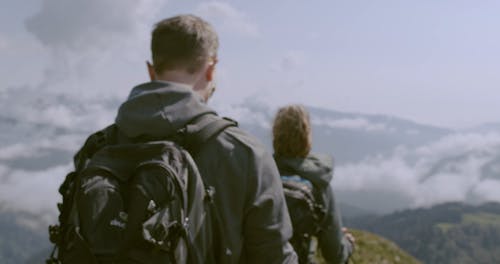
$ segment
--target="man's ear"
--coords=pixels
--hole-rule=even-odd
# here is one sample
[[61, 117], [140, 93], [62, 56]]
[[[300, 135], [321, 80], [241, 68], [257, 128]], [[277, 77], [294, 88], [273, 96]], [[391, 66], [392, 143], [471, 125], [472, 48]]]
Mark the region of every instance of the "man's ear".
[[214, 60], [207, 68], [206, 72], [205, 73], [205, 77], [208, 82], [212, 81], [214, 79], [215, 75], [215, 68], [217, 61], [218, 60]]
[[148, 61], [146, 61], [148, 71], [149, 75], [151, 81], [153, 81], [157, 79], [156, 77], [156, 73], [154, 68], [152, 64]]

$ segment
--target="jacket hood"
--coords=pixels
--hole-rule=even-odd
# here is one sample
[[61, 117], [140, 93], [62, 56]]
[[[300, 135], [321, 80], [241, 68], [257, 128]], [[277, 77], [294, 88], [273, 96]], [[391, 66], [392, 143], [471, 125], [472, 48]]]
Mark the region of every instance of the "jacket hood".
[[310, 154], [307, 158], [290, 158], [280, 157], [275, 155], [275, 160], [281, 175], [298, 175], [310, 181], [315, 185], [322, 186], [327, 186], [333, 178], [333, 158], [327, 155]]
[[154, 81], [142, 84], [133, 88], [128, 98], [120, 107], [115, 122], [119, 129], [127, 136], [132, 138], [140, 136], [163, 137], [175, 132], [183, 127], [197, 117], [209, 113], [215, 113], [202, 100], [200, 96], [193, 92], [190, 86], [176, 83], [160, 81]]

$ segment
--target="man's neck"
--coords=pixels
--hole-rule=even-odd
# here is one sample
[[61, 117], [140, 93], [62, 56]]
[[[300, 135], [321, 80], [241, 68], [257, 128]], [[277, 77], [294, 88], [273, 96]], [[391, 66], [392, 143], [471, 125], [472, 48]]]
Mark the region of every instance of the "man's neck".
[[193, 86], [196, 81], [193, 77], [194, 76], [184, 71], [176, 70], [172, 70], [174, 71], [164, 71], [161, 75], [157, 75], [157, 80], [171, 82], [179, 83], [188, 85]]

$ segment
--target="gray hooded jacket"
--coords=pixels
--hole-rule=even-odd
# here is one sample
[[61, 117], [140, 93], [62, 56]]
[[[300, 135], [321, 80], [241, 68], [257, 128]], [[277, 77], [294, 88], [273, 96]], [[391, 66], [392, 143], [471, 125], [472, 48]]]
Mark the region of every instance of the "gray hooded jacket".
[[274, 156], [281, 175], [297, 175], [310, 181], [314, 187], [315, 196], [321, 198], [322, 202], [326, 209], [326, 217], [321, 227], [321, 230], [318, 236], [319, 244], [323, 256], [327, 263], [336, 263], [334, 264], [346, 263], [353, 250], [351, 243], [345, 238], [341, 230], [342, 227], [340, 213], [336, 206], [332, 188], [330, 184], [333, 176], [333, 160], [330, 156], [314, 155], [312, 154], [305, 158], [287, 158]]
[[[227, 254], [214, 253], [218, 250], [217, 242], [221, 238], [209, 239], [214, 245], [208, 247], [204, 253], [206, 257], [205, 263], [297, 263], [297, 256], [288, 242], [292, 235], [292, 229], [283, 193], [278, 171], [272, 157], [258, 141], [236, 127], [229, 127], [215, 137], [205, 142], [193, 157], [206, 184], [215, 187], [215, 204], [218, 209], [224, 229], [219, 235], [224, 234], [224, 239], [229, 250], [225, 250]], [[155, 138], [167, 136], [177, 131], [202, 114], [210, 114], [213, 119], [219, 118], [214, 113], [189, 86], [170, 82], [155, 81], [134, 87], [127, 101], [122, 104], [116, 118], [116, 124], [123, 133], [129, 137], [147, 136]], [[216, 259], [222, 255], [225, 255], [224, 259]]]

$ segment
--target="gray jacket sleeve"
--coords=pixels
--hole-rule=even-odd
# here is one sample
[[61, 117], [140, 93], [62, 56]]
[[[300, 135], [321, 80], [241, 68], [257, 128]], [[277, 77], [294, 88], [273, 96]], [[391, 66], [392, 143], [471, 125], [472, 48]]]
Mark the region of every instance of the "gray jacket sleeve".
[[341, 229], [342, 225], [340, 217], [340, 213], [335, 203], [332, 187], [328, 185], [323, 193], [327, 214], [322, 225], [322, 229], [318, 237], [322, 255], [327, 263], [338, 264], [343, 264], [347, 262], [353, 250], [351, 242], [346, 239]]
[[255, 169], [249, 171], [247, 187], [250, 188], [247, 193], [251, 195], [245, 200], [249, 203], [246, 208], [243, 230], [245, 239], [243, 254], [247, 263], [297, 263], [298, 259], [292, 247], [288, 242], [292, 235], [292, 228], [286, 204], [278, 171], [271, 155], [265, 151], [261, 151], [255, 158], [251, 167]]

